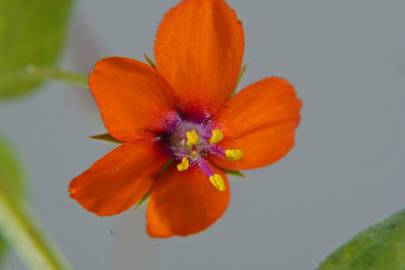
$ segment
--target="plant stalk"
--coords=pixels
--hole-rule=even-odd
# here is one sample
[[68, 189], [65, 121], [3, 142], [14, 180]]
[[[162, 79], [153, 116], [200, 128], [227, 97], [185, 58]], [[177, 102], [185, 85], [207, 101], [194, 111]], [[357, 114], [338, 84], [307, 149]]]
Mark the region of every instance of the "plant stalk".
[[15, 251], [24, 263], [28, 269], [37, 270], [67, 270], [71, 269], [67, 262], [44, 236], [39, 227], [32, 213], [24, 203], [13, 199], [7, 191], [0, 185], [0, 229], [3, 236], [7, 242]]
[[61, 70], [56, 68], [50, 67], [43, 67], [32, 65], [28, 65], [25, 70], [26, 76], [29, 76], [35, 79], [48, 80], [54, 80], [64, 82], [69, 84], [86, 88], [88, 87], [88, 80], [87, 76], [82, 74], [69, 71]]

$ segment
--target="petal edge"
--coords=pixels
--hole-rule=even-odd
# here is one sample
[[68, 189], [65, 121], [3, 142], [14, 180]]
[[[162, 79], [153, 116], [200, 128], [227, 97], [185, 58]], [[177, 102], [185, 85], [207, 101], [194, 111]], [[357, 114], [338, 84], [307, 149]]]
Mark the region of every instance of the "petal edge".
[[147, 231], [151, 237], [160, 238], [165, 238], [175, 236], [186, 236], [200, 232], [206, 229], [221, 217], [225, 211], [229, 203], [230, 197], [230, 188], [226, 176], [221, 172], [217, 171], [223, 178], [227, 189], [223, 192], [216, 190], [209, 181], [208, 177], [197, 168], [193, 167], [184, 172], [180, 173], [172, 166], [153, 186], [147, 209]]
[[244, 48], [244, 36], [242, 24], [237, 17], [236, 12], [223, 0], [184, 0], [168, 11], [160, 24], [155, 41], [155, 56], [157, 68], [165, 77], [173, 87], [174, 94], [181, 108], [198, 105], [206, 108], [208, 112], [213, 112], [228, 99], [236, 86], [242, 63]]
[[89, 78], [90, 90], [95, 99], [100, 111], [105, 125], [112, 136], [121, 141], [131, 141], [148, 136], [148, 131], [159, 130], [163, 128], [165, 118], [172, 114], [174, 106], [172, 100], [170, 86], [166, 81], [157, 71], [145, 64], [131, 59], [119, 57], [109, 57], [101, 60], [97, 62]]
[[99, 216], [109, 216], [121, 213], [131, 207], [143, 197], [150, 189], [154, 181], [155, 176], [168, 158], [162, 153], [158, 149], [151, 140], [140, 140], [135, 142], [121, 145], [96, 162], [87, 170], [72, 180], [69, 186], [69, 190], [71, 198], [75, 199], [81, 206]]
[[279, 160], [291, 150], [294, 144], [295, 135], [295, 131], [300, 122], [300, 112], [302, 104], [293, 87], [287, 80], [275, 77], [270, 77], [257, 82], [247, 87], [240, 92], [224, 106], [218, 114], [213, 117], [214, 122], [223, 130], [225, 139], [221, 142], [221, 146], [227, 149], [241, 149], [245, 155], [241, 160], [235, 161], [231, 161], [221, 158], [212, 158], [213, 162], [221, 167], [236, 170], [253, 169], [269, 165]]

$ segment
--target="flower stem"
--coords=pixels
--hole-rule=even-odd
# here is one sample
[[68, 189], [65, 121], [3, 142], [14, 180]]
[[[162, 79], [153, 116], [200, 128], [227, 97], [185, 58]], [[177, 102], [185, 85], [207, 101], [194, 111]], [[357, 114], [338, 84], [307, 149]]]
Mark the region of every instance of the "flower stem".
[[63, 82], [69, 84], [86, 88], [88, 87], [88, 82], [87, 75], [85, 75], [78, 73], [66, 71], [51, 67], [43, 67], [32, 65], [28, 65], [24, 71], [26, 76], [31, 77], [35, 79], [48, 80], [55, 80]]
[[23, 203], [13, 199], [7, 191], [0, 185], [0, 229], [4, 237], [11, 247], [13, 247], [16, 252], [25, 264], [27, 269], [40, 270], [66, 270], [71, 269], [65, 260], [45, 238], [41, 232], [30, 210]]

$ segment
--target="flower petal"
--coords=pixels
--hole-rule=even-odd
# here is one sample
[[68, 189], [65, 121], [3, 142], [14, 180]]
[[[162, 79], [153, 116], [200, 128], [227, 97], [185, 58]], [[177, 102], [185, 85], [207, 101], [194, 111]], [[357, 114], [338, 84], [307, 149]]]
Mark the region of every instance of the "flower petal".
[[218, 165], [224, 168], [237, 170], [246, 169], [251, 169], [268, 165], [282, 158], [294, 145], [295, 130], [300, 122], [300, 111], [302, 103], [297, 96], [293, 87], [287, 80], [279, 78], [271, 77], [260, 81], [245, 88], [226, 104], [223, 108], [213, 119], [222, 130], [224, 134], [224, 139], [220, 145], [226, 149], [240, 149], [243, 153], [243, 159], [236, 161], [230, 161], [223, 158], [214, 158], [213, 161]]
[[150, 189], [153, 183], [154, 178], [168, 159], [165, 154], [161, 153], [157, 145], [150, 140], [143, 139], [138, 141], [121, 145], [91, 166], [91, 167], [72, 181], [69, 188], [71, 197], [79, 202], [86, 209], [100, 216], [108, 216], [118, 214], [126, 210], [132, 206], [144, 196]]
[[149, 234], [153, 237], [185, 236], [199, 232], [207, 228], [222, 216], [229, 203], [230, 197], [230, 190], [228, 182], [225, 175], [221, 172], [215, 172], [222, 176], [225, 182], [226, 190], [222, 192], [218, 191], [210, 182], [207, 176], [200, 171], [197, 167], [192, 167], [188, 170], [183, 172], [178, 172], [173, 165], [161, 178], [157, 180], [153, 186], [147, 209], [147, 229]]
[[149, 130], [160, 130], [164, 128], [164, 117], [172, 112], [173, 106], [171, 102], [170, 91], [170, 87], [163, 77], [154, 69], [143, 63], [131, 59], [115, 57], [110, 57], [97, 62], [89, 80], [91, 91], [96, 101], [99, 108], [106, 127], [113, 137], [122, 141], [131, 141], [140, 138], [145, 137], [145, 133]]
[[198, 105], [204, 107], [209, 111], [213, 112], [229, 98], [236, 85], [241, 66], [244, 49], [244, 37], [242, 24], [238, 19], [235, 11], [230, 8], [224, 0], [183, 0], [166, 14], [159, 27], [155, 43], [155, 58], [158, 70], [162, 73], [172, 86], [176, 98], [181, 108]]

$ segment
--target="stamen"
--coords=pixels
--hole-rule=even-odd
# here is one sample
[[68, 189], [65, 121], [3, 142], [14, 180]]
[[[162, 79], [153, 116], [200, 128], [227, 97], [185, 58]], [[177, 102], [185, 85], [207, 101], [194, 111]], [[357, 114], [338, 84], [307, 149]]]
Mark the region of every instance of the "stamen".
[[211, 176], [210, 175], [209, 179], [211, 183], [218, 191], [222, 192], [226, 190], [225, 185], [225, 183], [221, 175], [217, 174], [215, 174]]
[[218, 143], [223, 140], [223, 135], [222, 131], [218, 129], [214, 129], [213, 131], [212, 129], [212, 135], [209, 142], [211, 143], [209, 144], [214, 144]]
[[190, 164], [189, 161], [187, 157], [183, 157], [181, 163], [177, 165], [177, 167], [178, 171], [183, 172], [181, 171], [185, 171], [189, 168]]
[[226, 151], [225, 149], [225, 154], [228, 159], [233, 161], [238, 160], [239, 160], [243, 157], [243, 153], [242, 150], [238, 149], [227, 149]]
[[190, 147], [198, 143], [199, 139], [199, 136], [195, 130], [190, 131], [186, 132], [186, 136], [187, 140], [186, 144]]

